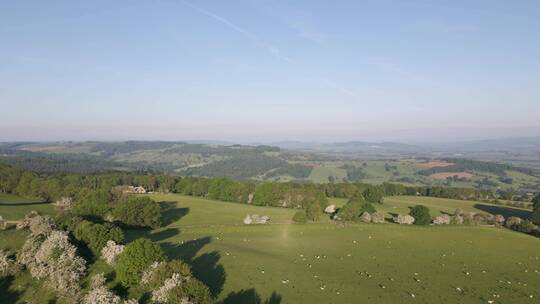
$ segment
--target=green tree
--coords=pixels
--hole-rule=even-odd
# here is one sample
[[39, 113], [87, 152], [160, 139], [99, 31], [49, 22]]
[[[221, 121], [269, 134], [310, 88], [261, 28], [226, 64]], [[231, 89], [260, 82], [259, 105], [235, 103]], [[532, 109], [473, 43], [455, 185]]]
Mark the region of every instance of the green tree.
[[363, 192], [363, 196], [366, 200], [367, 202], [374, 203], [382, 203], [384, 195], [383, 190], [376, 186], [370, 186]]
[[532, 211], [531, 220], [534, 224], [540, 225], [540, 208], [535, 208], [533, 212]]
[[535, 196], [532, 200], [533, 205], [533, 209], [540, 209], [540, 194], [539, 194]]
[[160, 205], [148, 197], [130, 197], [118, 203], [118, 204], [113, 210], [113, 215], [116, 220], [118, 220], [127, 225], [133, 226], [157, 228], [161, 225], [161, 214]]
[[365, 212], [371, 213], [377, 212], [373, 205], [368, 202], [361, 196], [355, 196], [348, 201], [343, 207], [339, 209], [337, 216], [342, 220], [347, 221], [359, 221], [361, 215]]
[[76, 239], [80, 240], [86, 243], [94, 255], [95, 256], [99, 256], [101, 253], [101, 249], [106, 245], [107, 241], [112, 240], [118, 243], [123, 242], [124, 238], [123, 233], [121, 229], [109, 223], [103, 224], [95, 224], [86, 220], [77, 223], [72, 231]]
[[76, 215], [89, 216], [104, 217], [110, 209], [108, 203], [109, 199], [109, 195], [108, 191], [102, 190], [87, 190], [78, 197], [74, 204], [73, 211]]
[[127, 245], [122, 253], [118, 257], [116, 269], [120, 282], [126, 286], [130, 286], [137, 285], [140, 281], [142, 273], [153, 263], [163, 261], [165, 260], [165, 255], [159, 246], [148, 239], [140, 238]]
[[411, 210], [409, 214], [415, 219], [414, 225], [429, 225], [431, 222], [430, 209], [422, 205], [415, 205]]

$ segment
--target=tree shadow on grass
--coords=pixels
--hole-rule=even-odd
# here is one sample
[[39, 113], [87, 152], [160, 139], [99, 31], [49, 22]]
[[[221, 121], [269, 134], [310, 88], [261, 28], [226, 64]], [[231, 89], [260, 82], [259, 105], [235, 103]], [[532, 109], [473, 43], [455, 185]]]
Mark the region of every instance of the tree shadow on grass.
[[165, 226], [169, 225], [179, 220], [183, 217], [187, 215], [189, 212], [189, 208], [178, 208], [177, 206], [177, 202], [160, 202], [161, 211], [162, 225]]
[[202, 248], [211, 242], [211, 237], [205, 237], [203, 238], [197, 239], [185, 242], [181, 244], [163, 243], [161, 245], [164, 251], [172, 258], [179, 259], [190, 265], [194, 276], [196, 278], [207, 285], [213, 297], [216, 299], [223, 289], [226, 277], [226, 274], [223, 266], [219, 264], [219, 260], [221, 257], [219, 252], [214, 251], [196, 256]]
[[251, 288], [246, 290], [243, 289], [237, 292], [230, 292], [227, 296], [220, 304], [280, 304], [282, 300], [282, 296], [278, 294], [275, 290], [270, 297], [263, 302], [260, 296], [255, 289]]
[[12, 285], [15, 278], [12, 276], [3, 276], [5, 277], [0, 277], [0, 303], [15, 303], [19, 300], [21, 293], [9, 289], [11, 285]]
[[505, 216], [503, 217], [507, 218], [511, 216], [519, 217], [524, 219], [528, 219], [531, 215], [530, 211], [512, 208], [507, 207], [497, 206], [482, 204], [475, 204], [474, 207], [485, 212], [487, 212], [493, 215], [499, 214]]

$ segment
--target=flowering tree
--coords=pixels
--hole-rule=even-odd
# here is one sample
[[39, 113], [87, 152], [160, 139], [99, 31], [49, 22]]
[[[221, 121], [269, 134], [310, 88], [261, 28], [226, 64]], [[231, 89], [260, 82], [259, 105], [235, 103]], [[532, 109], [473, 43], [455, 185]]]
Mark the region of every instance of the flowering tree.
[[360, 217], [360, 221], [364, 222], [365, 223], [370, 223], [372, 219], [372, 218], [369, 212], [363, 212]]
[[439, 225], [450, 224], [451, 220], [450, 216], [446, 214], [442, 214], [444, 215], [437, 216], [433, 221], [434, 224]]
[[0, 250], [0, 276], [12, 274], [17, 272], [17, 264], [14, 260], [9, 257], [8, 253], [7, 253], [2, 250]]
[[103, 273], [95, 275], [92, 279], [91, 289], [86, 295], [83, 299], [83, 304], [117, 304], [121, 302], [121, 298], [113, 293], [113, 292], [106, 288], [105, 284], [106, 280]]
[[80, 295], [80, 289], [79, 282], [83, 278], [86, 268], [86, 261], [78, 255], [76, 247], [70, 243], [67, 232], [55, 230], [51, 219], [37, 215], [30, 218], [27, 224], [31, 231], [31, 233], [17, 256], [19, 262], [28, 268], [32, 277], [38, 279], [43, 279], [49, 287], [57, 291], [59, 295], [65, 297], [66, 300], [76, 302]]
[[415, 220], [414, 217], [413, 217], [409, 215], [399, 215], [393, 218], [393, 219], [395, 223], [402, 224], [410, 225], [414, 223]]
[[108, 240], [110, 241], [107, 241], [106, 246], [102, 248], [101, 253], [101, 258], [105, 260], [107, 264], [112, 265], [114, 265], [117, 258], [119, 254], [121, 254], [125, 247], [124, 245], [116, 244], [116, 242], [112, 240]]
[[383, 213], [378, 211], [371, 214], [371, 222], [374, 223], [384, 223], [385, 221], [385, 217]]

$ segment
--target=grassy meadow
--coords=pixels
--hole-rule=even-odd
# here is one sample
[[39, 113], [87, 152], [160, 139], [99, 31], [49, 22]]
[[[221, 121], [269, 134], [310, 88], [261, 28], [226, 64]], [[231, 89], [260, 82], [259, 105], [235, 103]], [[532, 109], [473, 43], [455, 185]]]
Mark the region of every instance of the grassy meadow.
[[[220, 303], [477, 303], [536, 303], [540, 297], [538, 286], [540, 279], [540, 240], [531, 236], [500, 228], [473, 226], [403, 226], [392, 224], [333, 224], [327, 219], [311, 224], [292, 224], [291, 219], [296, 210], [245, 205], [170, 194], [150, 195], [155, 200], [161, 202], [165, 227], [153, 230], [125, 230], [127, 241], [140, 237], [147, 237], [160, 244], [170, 257], [181, 258], [192, 266], [195, 276], [207, 284]], [[384, 204], [376, 207], [387, 214], [408, 212], [408, 207], [419, 203], [428, 206], [434, 215], [444, 212], [453, 212], [457, 207], [467, 211], [485, 212], [492, 211], [479, 206], [477, 202], [406, 196], [386, 198]], [[24, 292], [22, 299], [40, 304], [39, 299], [51, 299], [52, 295], [31, 284], [31, 280], [22, 276], [12, 282], [10, 292]], [[14, 230], [0, 231], [0, 248], [12, 251], [23, 245], [25, 233]], [[242, 220], [247, 214], [269, 215], [273, 220], [267, 225], [243, 225]], [[112, 268], [98, 261], [88, 270], [92, 273], [112, 273]], [[494, 206], [510, 212], [526, 212], [525, 210]], [[331, 199], [331, 203], [342, 206], [347, 200]], [[20, 203], [20, 214], [24, 214], [29, 206]], [[10, 300], [9, 296], [0, 296], [0, 300]], [[8, 201], [16, 202], [18, 198], [12, 197]], [[18, 213], [11, 211], [14, 219]]]
[[[175, 195], [155, 195], [154, 199], [160, 201], [177, 202], [177, 209], [187, 209], [180, 218], [165, 227], [145, 234], [161, 244], [169, 255], [189, 261], [198, 277], [209, 284], [214, 293], [226, 303], [257, 303], [252, 300], [258, 297], [263, 301], [271, 298], [282, 297], [282, 303], [353, 303], [357, 302], [390, 303], [398, 302], [413, 303], [486, 303], [489, 299], [497, 303], [531, 303], [540, 296], [536, 286], [540, 279], [540, 256], [538, 239], [522, 234], [499, 228], [458, 226], [432, 227], [400, 226], [392, 224], [373, 225], [353, 224], [343, 226], [329, 223], [305, 224], [287, 224], [294, 211], [220, 202]], [[433, 213], [451, 211], [457, 208], [480, 211], [473, 202], [424, 198], [397, 197], [387, 199], [381, 210], [405, 212], [412, 203], [430, 204]], [[248, 213], [271, 215], [273, 224], [257, 226], [242, 225], [242, 218]], [[135, 232], [131, 237], [141, 236], [140, 232]]]
[[43, 202], [38, 199], [29, 198], [25, 198], [13, 195], [0, 193], [0, 216], [7, 220], [11, 221], [21, 219], [28, 213], [33, 210], [38, 212], [41, 214], [52, 214], [54, 211], [54, 207], [49, 203]]

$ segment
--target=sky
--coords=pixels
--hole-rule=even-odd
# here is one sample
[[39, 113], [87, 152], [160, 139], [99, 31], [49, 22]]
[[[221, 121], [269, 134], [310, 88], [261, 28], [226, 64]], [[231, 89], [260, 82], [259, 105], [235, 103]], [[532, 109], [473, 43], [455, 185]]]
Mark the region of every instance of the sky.
[[206, 139], [242, 142], [301, 141], [444, 141], [540, 135], [540, 1], [454, 0], [449, 1], [391, 0], [302, 0], [226, 0], [36, 1], [0, 1], [0, 141], [111, 140], [183, 140]]

